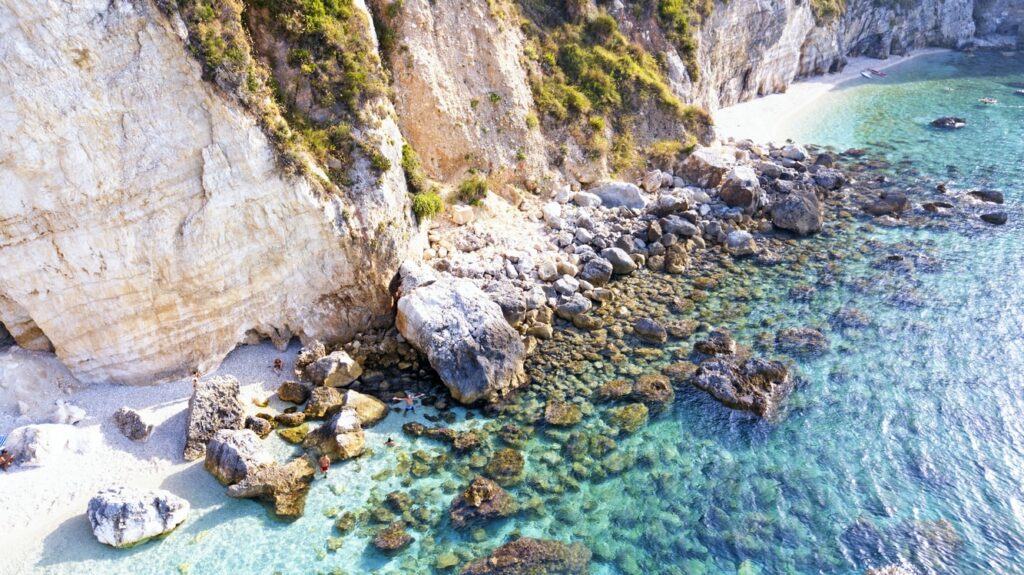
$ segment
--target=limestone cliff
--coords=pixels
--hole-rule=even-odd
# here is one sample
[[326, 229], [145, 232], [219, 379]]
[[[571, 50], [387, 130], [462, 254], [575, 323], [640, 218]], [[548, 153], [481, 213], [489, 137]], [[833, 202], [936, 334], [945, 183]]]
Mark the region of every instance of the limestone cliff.
[[0, 161], [0, 320], [21, 344], [34, 349], [51, 346], [79, 379], [145, 383], [215, 365], [238, 343], [254, 336], [268, 336], [282, 344], [294, 334], [305, 338], [344, 339], [367, 327], [391, 322], [392, 303], [388, 288], [414, 231], [400, 163], [402, 138], [386, 101], [373, 128], [392, 167], [377, 177], [357, 161], [353, 186], [328, 192], [305, 177], [284, 175], [273, 147], [250, 114], [202, 77], [200, 66], [185, 49], [183, 23], [165, 17], [150, 0], [92, 0], [77, 2], [1, 0], [0, 13], [0, 139], [6, 143]]

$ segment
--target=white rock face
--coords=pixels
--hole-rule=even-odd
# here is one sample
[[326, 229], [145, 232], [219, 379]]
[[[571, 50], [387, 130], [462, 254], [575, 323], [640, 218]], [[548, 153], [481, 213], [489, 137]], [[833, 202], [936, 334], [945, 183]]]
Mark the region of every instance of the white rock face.
[[401, 134], [385, 110], [378, 128], [392, 167], [383, 177], [334, 196], [316, 192], [306, 179], [282, 175], [268, 140], [249, 116], [201, 78], [199, 66], [187, 52], [173, 25], [148, 1], [104, 0], [19, 2], [0, 0], [0, 141], [5, 142], [0, 161], [0, 270], [0, 320], [22, 346], [38, 350], [53, 346], [58, 356], [82, 382], [107, 381], [141, 384], [214, 367], [238, 342], [265, 335], [282, 345], [292, 336], [341, 341], [366, 328], [391, 322], [391, 299], [387, 288], [412, 236], [408, 199], [400, 167]]
[[81, 428], [67, 424], [40, 424], [23, 426], [15, 429], [9, 434], [7, 448], [21, 466], [37, 467], [64, 460], [70, 455], [87, 455], [97, 447], [100, 439], [94, 428]]
[[100, 492], [89, 501], [87, 515], [96, 538], [102, 543], [116, 547], [128, 547], [169, 532], [185, 521], [190, 511], [190, 504], [185, 500], [167, 491], [161, 490], [143, 490], [124, 487], [117, 487]]
[[[540, 131], [527, 126], [527, 116], [533, 108], [533, 97], [522, 62], [524, 38], [512, 15], [502, 3], [485, 0], [452, 0], [445, 2], [430, 0], [405, 0], [394, 23], [401, 47], [393, 51], [391, 61], [399, 122], [405, 136], [421, 157], [425, 169], [434, 177], [447, 181], [460, 179], [467, 168], [484, 166], [489, 171], [512, 167], [525, 173], [534, 172], [546, 166], [543, 138]], [[371, 0], [386, 10], [390, 0]], [[500, 179], [503, 175], [492, 172], [491, 177]]]

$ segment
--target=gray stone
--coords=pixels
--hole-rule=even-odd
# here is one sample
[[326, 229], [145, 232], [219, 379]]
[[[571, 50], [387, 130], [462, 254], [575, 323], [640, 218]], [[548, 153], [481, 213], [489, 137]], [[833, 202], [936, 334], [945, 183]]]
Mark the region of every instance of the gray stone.
[[240, 388], [236, 378], [229, 376], [200, 380], [195, 383], [188, 405], [188, 417], [186, 427], [186, 438], [183, 456], [188, 461], [204, 458], [207, 443], [222, 429], [241, 429], [244, 422], [244, 407], [239, 397]]
[[578, 192], [573, 195], [573, 202], [579, 206], [587, 208], [594, 207], [602, 206], [602, 199], [593, 193], [585, 192]]
[[150, 436], [154, 428], [153, 424], [146, 421], [140, 413], [128, 407], [122, 407], [113, 414], [113, 419], [119, 431], [127, 438], [139, 442], [145, 442]]
[[672, 215], [663, 218], [659, 221], [661, 229], [666, 233], [689, 238], [699, 234], [699, 228], [693, 223], [686, 218], [676, 215]]
[[729, 206], [749, 210], [759, 207], [760, 199], [762, 193], [757, 174], [748, 166], [735, 166], [726, 175], [718, 196]]
[[773, 225], [778, 228], [792, 231], [801, 235], [807, 235], [821, 230], [823, 225], [824, 217], [821, 203], [813, 192], [795, 192], [785, 196], [771, 207], [771, 216]]
[[[403, 337], [415, 348], [427, 356], [429, 362], [457, 401], [467, 404], [483, 400], [494, 400], [526, 381], [523, 363], [526, 351], [520, 336], [503, 317], [500, 307], [473, 283], [466, 279], [437, 277], [433, 272], [407, 262], [401, 269], [403, 283], [398, 302], [396, 325]], [[407, 276], [415, 287], [408, 291], [403, 285]], [[433, 280], [427, 280], [423, 276], [432, 276]]]
[[614, 273], [618, 275], [624, 275], [632, 273], [637, 269], [637, 265], [625, 250], [615, 247], [602, 250], [601, 257], [609, 261], [613, 268]]
[[590, 189], [589, 192], [599, 197], [603, 206], [611, 208], [614, 207], [626, 207], [636, 209], [644, 209], [647, 203], [641, 192], [640, 188], [633, 184], [624, 182], [607, 182]]
[[783, 147], [781, 151], [782, 155], [784, 158], [796, 161], [804, 161], [809, 157], [806, 149], [801, 146], [793, 144], [790, 144]]
[[167, 491], [161, 490], [144, 490], [125, 487], [117, 487], [100, 491], [89, 501], [86, 513], [94, 535], [102, 543], [119, 548], [130, 547], [170, 532], [186, 520], [191, 508], [187, 501]]
[[748, 411], [770, 421], [778, 418], [784, 403], [792, 391], [794, 383], [787, 369], [783, 363], [757, 358], [749, 359], [740, 364], [734, 357], [716, 357], [702, 362], [690, 381], [694, 386], [708, 393], [728, 407]]
[[730, 253], [736, 256], [752, 255], [758, 252], [756, 243], [752, 235], [748, 232], [741, 230], [736, 230], [727, 234], [725, 243], [727, 248]]
[[250, 430], [222, 430], [217, 433], [207, 446], [204, 464], [205, 469], [225, 485], [231, 485], [239, 482], [247, 477], [258, 467], [274, 464], [276, 460], [265, 447], [257, 434]]
[[316, 385], [324, 385], [330, 387], [343, 387], [349, 385], [362, 374], [362, 366], [343, 350], [338, 350], [310, 364], [305, 371], [308, 378]]
[[607, 260], [600, 257], [592, 259], [585, 264], [581, 273], [580, 277], [591, 284], [598, 287], [606, 285], [611, 279], [614, 269], [612, 264]]
[[703, 188], [717, 188], [722, 182], [726, 173], [734, 163], [729, 159], [708, 148], [701, 147], [696, 150], [688, 156], [681, 166], [679, 175], [689, 182]]
[[667, 341], [668, 334], [664, 326], [650, 318], [641, 318], [635, 322], [633, 328], [636, 335], [642, 340], [651, 343], [663, 343]]
[[981, 214], [980, 219], [992, 225], [1004, 225], [1008, 220], [1008, 216], [1006, 212], [1000, 212], [990, 212]]
[[318, 428], [307, 435], [302, 444], [306, 448], [314, 448], [323, 454], [328, 455], [334, 462], [353, 458], [362, 454], [365, 449], [365, 436], [356, 409], [347, 407], [340, 410]]
[[585, 313], [591, 309], [593, 305], [589, 299], [577, 292], [570, 297], [564, 299], [558, 303], [556, 310], [556, 314], [563, 319], [571, 322], [575, 316]]
[[580, 286], [578, 281], [574, 278], [565, 274], [554, 283], [555, 290], [564, 295], [570, 295], [578, 291]]

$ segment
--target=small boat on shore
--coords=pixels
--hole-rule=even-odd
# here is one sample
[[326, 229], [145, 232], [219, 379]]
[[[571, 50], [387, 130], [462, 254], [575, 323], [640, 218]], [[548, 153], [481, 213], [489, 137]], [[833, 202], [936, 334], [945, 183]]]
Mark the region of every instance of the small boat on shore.
[[998, 104], [998, 100], [994, 98], [988, 97], [984, 97], [986, 98], [982, 98], [978, 101], [982, 104], [989, 105], [993, 105]]
[[1018, 95], [1024, 96], [1024, 89], [1016, 89], [1014, 93]]
[[868, 69], [867, 71], [873, 75], [877, 77], [885, 77], [888, 75], [884, 72], [876, 69]]
[[868, 71], [861, 71], [861, 76], [868, 79], [872, 79], [875, 77]]

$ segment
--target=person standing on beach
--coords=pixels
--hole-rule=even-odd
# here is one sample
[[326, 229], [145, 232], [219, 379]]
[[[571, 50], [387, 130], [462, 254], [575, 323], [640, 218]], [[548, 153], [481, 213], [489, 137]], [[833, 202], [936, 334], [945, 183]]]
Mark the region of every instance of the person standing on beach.
[[320, 470], [324, 477], [326, 478], [331, 462], [330, 458], [327, 454], [323, 454], [319, 460], [319, 464]]
[[409, 394], [404, 397], [393, 397], [391, 401], [403, 401], [405, 405], [405, 408], [403, 412], [403, 418], [410, 412], [415, 413], [415, 401], [425, 396], [422, 394]]

